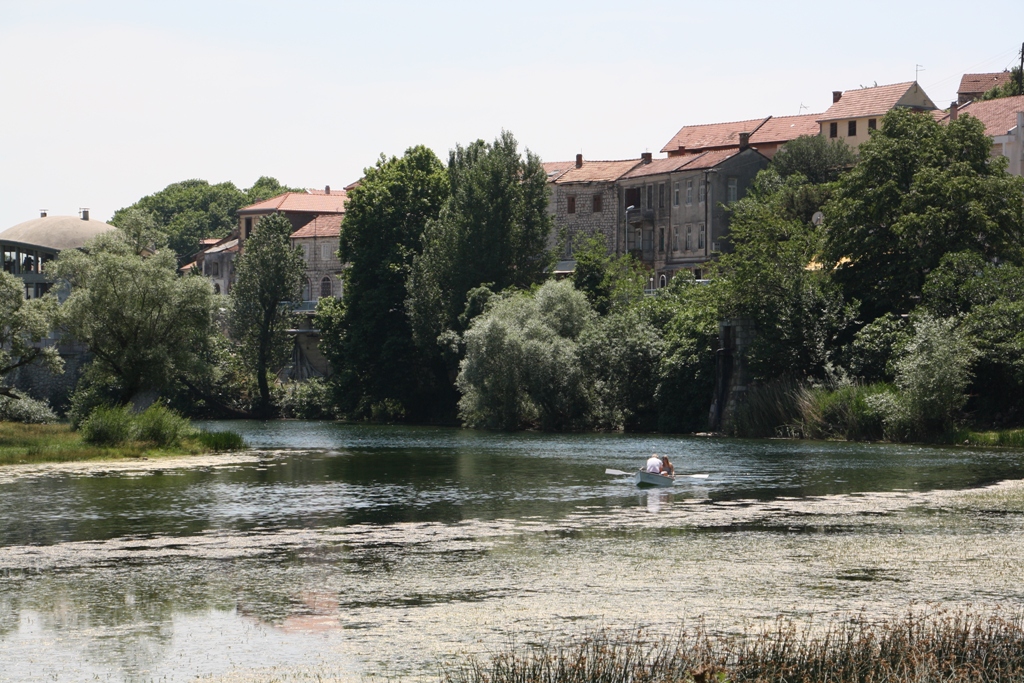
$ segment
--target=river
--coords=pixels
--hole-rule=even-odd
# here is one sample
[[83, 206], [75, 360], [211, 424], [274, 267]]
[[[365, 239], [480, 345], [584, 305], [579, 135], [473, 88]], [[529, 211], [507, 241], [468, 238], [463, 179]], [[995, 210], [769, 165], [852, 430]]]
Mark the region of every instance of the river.
[[[805, 624], [856, 616], [881, 619], [915, 609], [959, 608], [992, 609], [1024, 603], [1024, 453], [1006, 450], [664, 436], [500, 434], [450, 429], [366, 426], [311, 422], [231, 422], [204, 425], [240, 431], [254, 450], [241, 454], [118, 463], [3, 467], [0, 471], [0, 681], [217, 681], [431, 679], [440, 664], [495, 651], [513, 642], [548, 641], [597, 629], [634, 629], [669, 634], [701, 617], [713, 631], [740, 633], [781, 615]], [[642, 491], [604, 469], [635, 470], [651, 452], [668, 453], [681, 474], [709, 474], [706, 479], [681, 477], [674, 489]]]

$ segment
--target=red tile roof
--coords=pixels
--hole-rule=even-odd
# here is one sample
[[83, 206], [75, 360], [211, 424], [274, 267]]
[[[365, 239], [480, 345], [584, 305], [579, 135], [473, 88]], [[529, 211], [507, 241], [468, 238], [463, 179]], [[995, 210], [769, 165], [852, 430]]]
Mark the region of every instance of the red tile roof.
[[295, 232], [290, 236], [292, 239], [299, 238], [313, 238], [336, 237], [340, 235], [340, 230], [343, 214], [324, 214], [318, 216]]
[[[976, 117], [984, 124], [986, 134], [993, 137], [1005, 135], [1016, 126], [1016, 113], [1024, 111], [1024, 96], [1010, 97], [984, 101], [977, 101], [966, 104], [959, 108], [959, 116], [970, 115]], [[948, 124], [949, 116], [947, 112], [940, 122]]]
[[650, 163], [640, 165], [623, 175], [621, 179], [626, 179], [644, 177], [677, 171], [682, 167], [694, 160], [694, 157], [700, 155], [680, 155], [678, 156], [652, 160]]
[[970, 95], [982, 94], [993, 88], [1009, 82], [1011, 75], [1011, 71], [1002, 71], [1004, 72], [976, 74], [963, 74], [958, 90], [959, 95], [972, 94]]
[[547, 175], [548, 182], [553, 182], [559, 178], [564, 172], [575, 166], [575, 161], [561, 161], [559, 162], [543, 162], [542, 165]]
[[819, 122], [875, 116], [882, 116], [895, 107], [908, 91], [917, 84], [913, 82], [900, 83], [845, 91], [839, 101], [832, 104], [818, 120]]
[[612, 182], [626, 174], [640, 163], [640, 159], [632, 159], [630, 160], [596, 161], [584, 161], [582, 167], [577, 168], [574, 162], [572, 167], [566, 171], [556, 180], [556, 184], [583, 182]]
[[343, 214], [347, 195], [344, 191], [332, 191], [329, 195], [322, 190], [308, 190], [304, 192], [289, 192], [240, 209], [238, 214], [260, 214], [278, 211], [285, 212], [333, 213]]
[[820, 127], [818, 121], [823, 114], [807, 114], [802, 115], [771, 117], [751, 136], [750, 144], [754, 146], [760, 144], [788, 142], [804, 135], [819, 135]]
[[739, 133], [744, 132], [753, 133], [771, 117], [741, 121], [685, 126], [679, 130], [673, 138], [662, 148], [661, 153], [674, 153], [680, 150], [696, 150], [720, 147], [739, 146]]

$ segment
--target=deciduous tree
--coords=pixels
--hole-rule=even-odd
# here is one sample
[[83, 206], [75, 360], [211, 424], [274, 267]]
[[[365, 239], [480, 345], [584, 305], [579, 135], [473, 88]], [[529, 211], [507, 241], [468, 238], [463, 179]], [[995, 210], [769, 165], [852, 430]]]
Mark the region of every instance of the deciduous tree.
[[294, 317], [292, 311], [293, 302], [300, 300], [304, 269], [304, 263], [300, 251], [291, 247], [289, 240], [292, 228], [290, 221], [284, 215], [275, 213], [261, 219], [250, 237], [245, 241], [244, 250], [235, 262], [236, 281], [230, 292], [230, 327], [232, 336], [242, 347], [241, 358], [255, 376], [258, 383], [260, 402], [256, 412], [266, 415], [272, 410], [268, 373], [281, 367], [290, 349], [287, 331]]
[[389, 417], [429, 418], [435, 403], [431, 394], [441, 389], [430, 362], [436, 360], [416, 347], [405, 306], [408, 273], [414, 257], [421, 252], [423, 229], [429, 220], [436, 219], [448, 195], [448, 177], [442, 164], [428, 147], [409, 148], [401, 158], [382, 156], [374, 167], [368, 168], [358, 186], [349, 193], [340, 239], [340, 259], [347, 264], [343, 303], [327, 297], [319, 303], [316, 324], [322, 335], [321, 347], [336, 372], [342, 411], [363, 418], [388, 406]]

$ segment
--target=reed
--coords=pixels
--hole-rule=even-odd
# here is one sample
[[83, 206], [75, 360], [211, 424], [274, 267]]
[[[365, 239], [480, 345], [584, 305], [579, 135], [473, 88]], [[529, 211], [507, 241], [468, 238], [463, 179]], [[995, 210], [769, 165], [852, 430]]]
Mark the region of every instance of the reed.
[[485, 660], [471, 658], [441, 669], [442, 683], [652, 683], [671, 680], [683, 683], [913, 683], [1001, 683], [1024, 680], [1024, 612], [1007, 618], [996, 614], [939, 613], [924, 616], [913, 614], [889, 621], [835, 621], [822, 630], [802, 629], [783, 619], [757, 633], [734, 637], [711, 634], [702, 623], [671, 638], [649, 640], [639, 631], [620, 637], [604, 631], [562, 643], [508, 648]]

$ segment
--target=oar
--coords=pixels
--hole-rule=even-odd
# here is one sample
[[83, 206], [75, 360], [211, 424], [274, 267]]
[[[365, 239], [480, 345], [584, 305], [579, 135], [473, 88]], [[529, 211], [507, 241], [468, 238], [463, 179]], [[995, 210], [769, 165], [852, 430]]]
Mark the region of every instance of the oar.
[[[634, 473], [608, 468], [605, 471], [606, 474], [620, 476], [630, 476]], [[687, 474], [685, 475], [681, 474], [675, 476], [702, 479], [707, 479], [710, 475], [706, 473], [702, 474]]]

